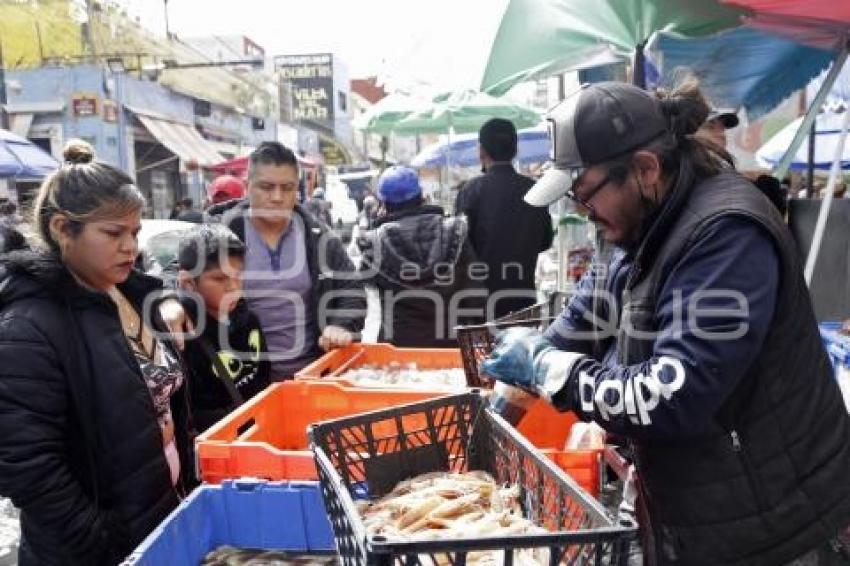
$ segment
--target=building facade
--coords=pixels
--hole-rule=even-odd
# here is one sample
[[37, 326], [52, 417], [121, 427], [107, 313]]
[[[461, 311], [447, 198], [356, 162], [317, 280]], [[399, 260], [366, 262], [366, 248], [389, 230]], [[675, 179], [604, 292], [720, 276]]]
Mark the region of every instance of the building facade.
[[[154, 81], [142, 80], [127, 73], [114, 73], [100, 65], [76, 65], [56, 67], [41, 67], [7, 72], [7, 83], [12, 86], [7, 90], [10, 129], [34, 142], [61, 160], [62, 145], [71, 138], [82, 138], [93, 146], [99, 159], [120, 166], [122, 149], [126, 156], [126, 169], [149, 199], [150, 209], [146, 214], [156, 217], [166, 217], [177, 198], [190, 197], [199, 205], [203, 202], [205, 183], [210, 177], [205, 168], [248, 151], [262, 141], [277, 138], [277, 117], [256, 118], [234, 108], [179, 93]], [[123, 142], [119, 133], [119, 107], [123, 107], [126, 135]], [[22, 194], [19, 199], [25, 203], [30, 195]]]

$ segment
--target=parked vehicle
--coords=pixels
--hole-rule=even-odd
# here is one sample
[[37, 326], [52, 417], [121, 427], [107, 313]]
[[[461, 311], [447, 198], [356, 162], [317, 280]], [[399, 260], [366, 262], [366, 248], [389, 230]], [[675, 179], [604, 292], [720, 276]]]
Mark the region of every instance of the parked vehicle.
[[178, 247], [184, 233], [192, 228], [196, 224], [176, 220], [154, 219], [143, 219], [141, 231], [138, 236], [139, 252], [136, 262], [136, 267], [146, 273], [164, 279], [168, 285], [176, 279]]

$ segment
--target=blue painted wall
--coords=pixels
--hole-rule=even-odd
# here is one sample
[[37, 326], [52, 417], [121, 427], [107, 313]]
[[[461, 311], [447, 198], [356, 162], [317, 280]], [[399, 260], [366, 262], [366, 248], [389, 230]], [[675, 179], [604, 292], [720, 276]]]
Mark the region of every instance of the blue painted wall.
[[[118, 163], [117, 125], [102, 121], [102, 105], [106, 95], [106, 75], [99, 67], [86, 65], [71, 67], [58, 67], [7, 71], [7, 80], [15, 86], [9, 89], [7, 96], [10, 104], [23, 104], [37, 102], [51, 102], [60, 100], [65, 103], [62, 125], [63, 129], [63, 142], [71, 138], [82, 138], [92, 143], [100, 159], [112, 163]], [[73, 96], [82, 93], [94, 95], [99, 99], [99, 115], [74, 118], [71, 102]]]
[[[110, 72], [98, 66], [88, 65], [69, 67], [48, 67], [33, 69], [7, 71], [7, 80], [16, 87], [8, 89], [8, 99], [11, 104], [63, 101], [65, 105], [63, 116], [63, 142], [74, 137], [80, 137], [92, 143], [100, 159], [113, 164], [118, 164], [117, 123], [105, 122], [102, 118], [102, 105], [104, 100], [114, 99], [114, 81]], [[155, 82], [140, 80], [129, 74], [124, 77], [124, 89], [125, 105], [140, 108], [177, 119], [184, 122], [207, 126], [217, 130], [224, 130], [235, 138], [242, 138], [244, 144], [254, 146], [265, 140], [273, 140], [276, 136], [276, 123], [274, 119], [266, 118], [263, 130], [253, 130], [251, 117], [236, 113], [233, 109], [213, 104], [212, 117], [195, 117], [193, 98], [173, 91]], [[96, 95], [100, 102], [99, 114], [91, 117], [74, 118], [70, 99], [77, 93], [85, 93]], [[130, 164], [135, 162], [132, 144], [128, 144]]]

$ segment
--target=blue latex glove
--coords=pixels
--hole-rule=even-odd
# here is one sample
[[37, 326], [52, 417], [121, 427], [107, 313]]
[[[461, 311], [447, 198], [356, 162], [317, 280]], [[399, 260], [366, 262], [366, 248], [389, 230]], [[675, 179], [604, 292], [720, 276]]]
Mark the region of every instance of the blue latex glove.
[[537, 355], [547, 350], [554, 348], [542, 335], [538, 330], [524, 327], [513, 327], [507, 329], [499, 334], [492, 353], [489, 357], [482, 362], [481, 369], [483, 373], [501, 382], [535, 392], [534, 360]]
[[565, 386], [569, 378], [572, 367], [584, 355], [557, 350], [538, 330], [522, 327], [513, 327], [506, 330], [499, 335], [493, 351], [489, 357], [482, 362], [481, 369], [483, 373], [503, 383], [520, 388], [543, 397], [548, 400]]

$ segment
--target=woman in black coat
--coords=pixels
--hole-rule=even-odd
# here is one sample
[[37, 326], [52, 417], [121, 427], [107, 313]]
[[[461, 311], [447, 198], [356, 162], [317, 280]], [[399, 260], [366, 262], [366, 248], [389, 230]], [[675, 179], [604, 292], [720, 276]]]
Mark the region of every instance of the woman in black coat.
[[21, 511], [22, 538], [19, 565], [115, 564], [128, 555], [177, 504], [184, 489], [180, 471], [187, 473], [188, 415], [182, 369], [166, 335], [153, 330], [162, 327], [156, 299], [161, 287], [160, 281], [132, 271], [144, 199], [129, 177], [109, 165], [92, 161], [91, 147], [72, 144], [66, 151], [66, 162], [42, 185], [35, 207], [34, 224], [45, 250], [18, 250], [0, 258], [0, 495], [10, 498]]

